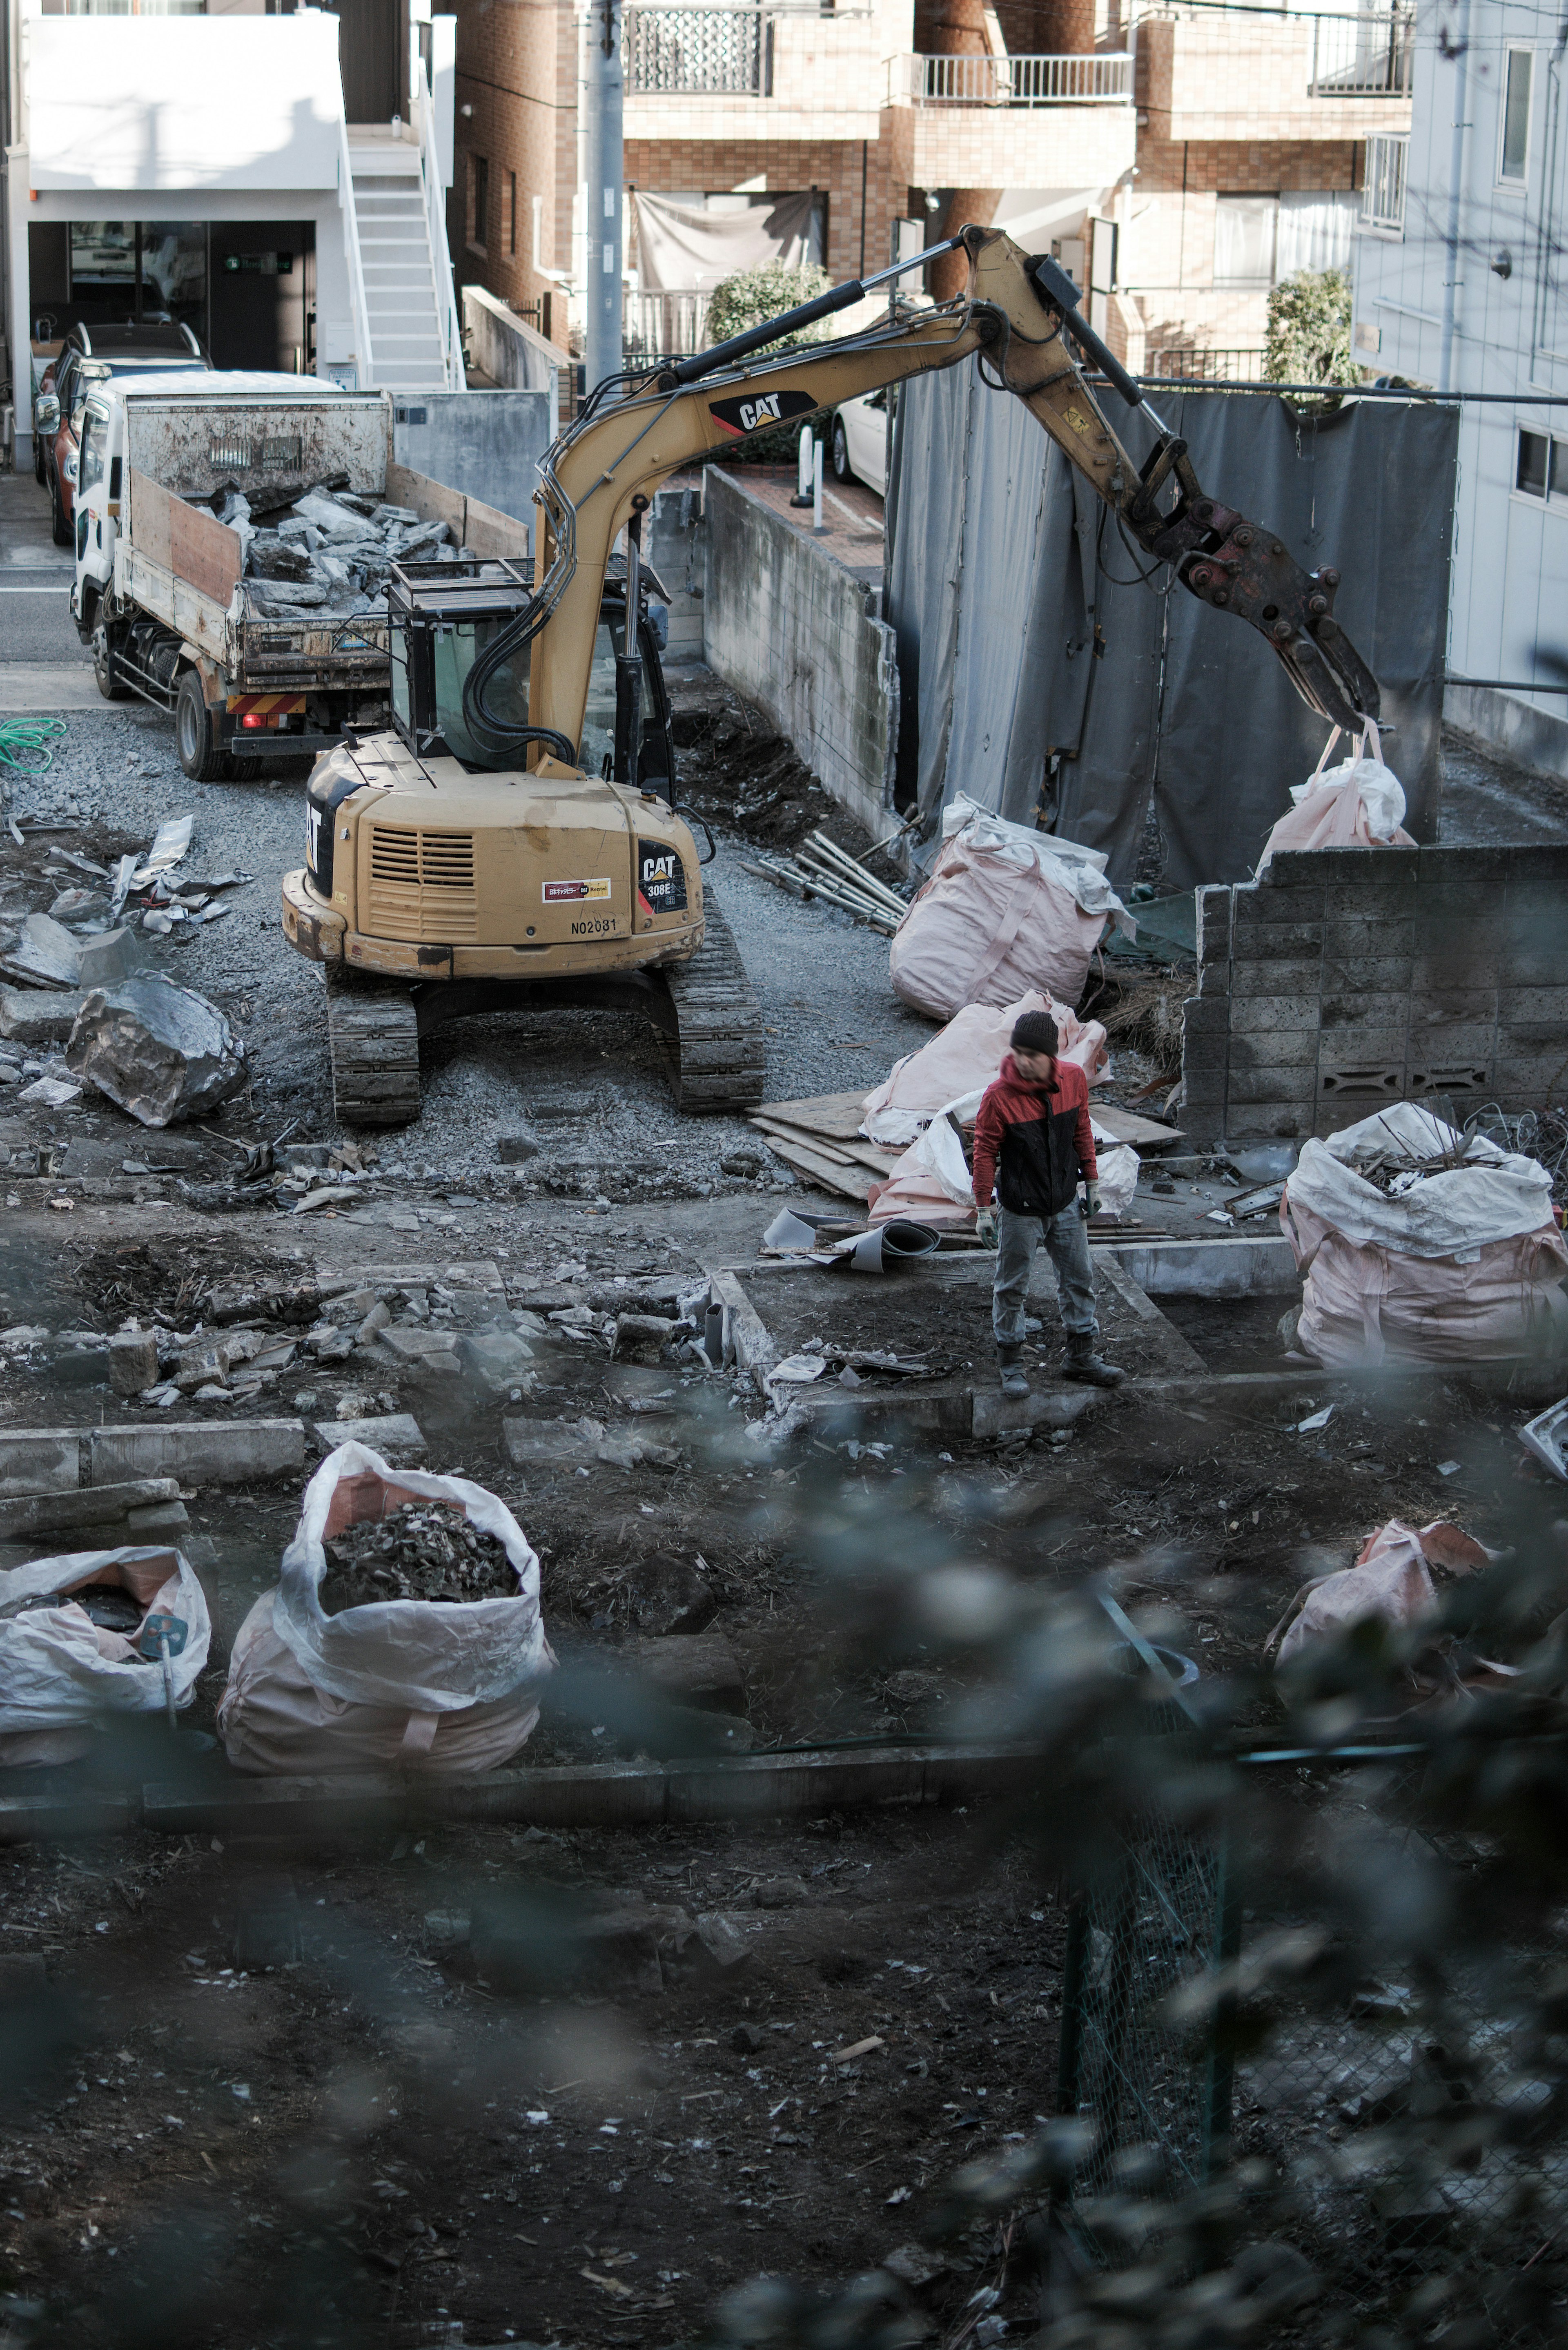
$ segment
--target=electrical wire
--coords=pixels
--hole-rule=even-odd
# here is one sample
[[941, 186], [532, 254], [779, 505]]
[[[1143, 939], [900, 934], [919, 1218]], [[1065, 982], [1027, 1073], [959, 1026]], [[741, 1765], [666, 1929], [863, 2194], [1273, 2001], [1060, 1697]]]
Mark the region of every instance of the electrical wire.
[[40, 775], [48, 771], [55, 758], [50, 743], [67, 733], [67, 723], [61, 718], [49, 717], [37, 719], [12, 719], [0, 723], [0, 764], [24, 775]]

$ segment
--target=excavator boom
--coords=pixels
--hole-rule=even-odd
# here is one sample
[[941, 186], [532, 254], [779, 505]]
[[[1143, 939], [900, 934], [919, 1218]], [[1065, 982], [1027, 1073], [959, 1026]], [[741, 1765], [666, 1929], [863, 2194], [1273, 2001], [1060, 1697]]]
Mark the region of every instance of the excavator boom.
[[[649, 505], [653, 491], [675, 471], [740, 439], [898, 381], [981, 356], [994, 382], [1020, 398], [1147, 555], [1173, 567], [1189, 592], [1262, 632], [1303, 700], [1330, 722], [1354, 732], [1378, 714], [1378, 684], [1333, 614], [1338, 571], [1304, 572], [1275, 535], [1202, 491], [1183, 442], [1166, 428], [1137, 385], [1078, 315], [1076, 288], [1054, 263], [1027, 255], [1001, 232], [966, 226], [954, 240], [969, 255], [970, 281], [964, 297], [826, 345], [769, 354], [770, 344], [863, 298], [858, 280], [712, 349], [602, 388], [543, 461], [533, 604], [472, 671], [465, 702], [475, 723], [486, 723], [486, 686], [524, 644], [531, 644], [528, 752], [544, 767], [580, 739], [600, 594], [615, 540]], [[1140, 468], [1118, 437], [1085, 370], [1085, 359], [1158, 428], [1154, 447]], [[504, 723], [489, 730], [506, 747]]]

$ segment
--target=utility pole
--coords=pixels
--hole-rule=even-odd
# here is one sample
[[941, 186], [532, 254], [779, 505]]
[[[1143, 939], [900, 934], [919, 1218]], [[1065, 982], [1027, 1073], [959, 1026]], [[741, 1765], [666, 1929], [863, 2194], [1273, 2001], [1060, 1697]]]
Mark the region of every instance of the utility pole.
[[623, 70], [621, 0], [593, 0], [587, 51], [587, 296], [585, 385], [588, 393], [606, 377], [619, 373], [623, 363], [622, 285], [621, 280], [623, 181]]

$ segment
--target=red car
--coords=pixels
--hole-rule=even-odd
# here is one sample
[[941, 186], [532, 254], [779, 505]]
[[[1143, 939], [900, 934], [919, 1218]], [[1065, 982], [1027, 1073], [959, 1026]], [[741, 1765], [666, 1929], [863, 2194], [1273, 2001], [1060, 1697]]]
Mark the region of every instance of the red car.
[[149, 322], [140, 325], [73, 327], [44, 373], [35, 408], [35, 473], [39, 484], [50, 490], [53, 540], [58, 546], [71, 545], [80, 420], [91, 385], [112, 377], [138, 371], [171, 372], [213, 365], [189, 326]]

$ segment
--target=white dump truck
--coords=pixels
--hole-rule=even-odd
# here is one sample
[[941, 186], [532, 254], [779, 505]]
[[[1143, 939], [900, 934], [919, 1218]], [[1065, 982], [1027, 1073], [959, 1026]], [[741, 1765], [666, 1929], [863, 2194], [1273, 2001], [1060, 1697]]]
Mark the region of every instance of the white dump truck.
[[246, 372], [200, 372], [106, 382], [90, 395], [82, 428], [71, 609], [80, 638], [91, 646], [99, 691], [110, 701], [134, 694], [173, 713], [181, 765], [199, 782], [253, 774], [260, 753], [314, 753], [339, 742], [346, 728], [375, 732], [391, 723], [385, 574], [391, 560], [453, 559], [459, 552], [521, 560], [529, 553], [526, 525], [394, 463], [392, 400], [384, 392], [348, 392], [317, 379]]

